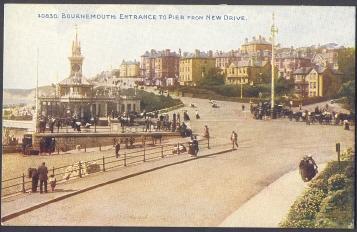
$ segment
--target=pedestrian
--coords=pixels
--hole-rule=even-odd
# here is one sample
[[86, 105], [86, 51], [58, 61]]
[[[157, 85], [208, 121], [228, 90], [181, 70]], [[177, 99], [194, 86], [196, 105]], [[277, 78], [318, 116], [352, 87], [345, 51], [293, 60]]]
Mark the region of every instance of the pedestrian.
[[198, 143], [197, 136], [194, 136], [193, 142], [194, 154], [196, 157], [198, 154], [199, 148]]
[[232, 131], [231, 140], [233, 144], [233, 149], [235, 144], [238, 149], [238, 137], [236, 132], [234, 131]]
[[245, 106], [246, 105], [242, 104], [242, 109], [243, 113], [245, 110]]
[[38, 172], [36, 168], [31, 168], [31, 172], [32, 184], [32, 191], [33, 193], [37, 192], [37, 189], [39, 177]]
[[53, 193], [56, 185], [56, 179], [54, 175], [52, 174], [51, 174], [49, 179], [50, 187], [51, 185], [51, 190]]
[[120, 144], [118, 141], [115, 146], [115, 154], [117, 159], [120, 155], [119, 154], [120, 148]]
[[59, 132], [59, 130], [61, 126], [61, 120], [59, 117], [56, 121], [57, 131], [58, 134]]
[[195, 113], [196, 113], [196, 119], [200, 119], [200, 117], [198, 111], [197, 109]]
[[210, 137], [209, 133], [209, 129], [207, 125], [205, 125], [204, 130], [204, 137], [208, 139]]
[[40, 192], [42, 195], [43, 191], [43, 185], [44, 187], [44, 192], [47, 193], [47, 182], [48, 178], [47, 173], [48, 175], [48, 170], [46, 166], [45, 167], [45, 162], [43, 162], [41, 166], [39, 166], [38, 170], [37, 170], [40, 182]]
[[150, 126], [149, 123], [149, 119], [147, 118], [145, 122], [145, 129], [146, 127], [145, 132], [147, 132], [148, 131]]

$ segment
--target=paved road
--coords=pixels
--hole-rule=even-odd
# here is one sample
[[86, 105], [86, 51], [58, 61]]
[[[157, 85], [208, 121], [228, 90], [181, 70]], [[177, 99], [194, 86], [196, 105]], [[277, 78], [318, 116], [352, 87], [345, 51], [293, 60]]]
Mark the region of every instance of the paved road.
[[198, 110], [201, 116], [200, 120], [193, 119], [196, 109], [186, 108], [191, 116], [191, 125], [194, 131], [202, 131], [205, 124], [209, 127], [215, 143], [226, 143], [229, 139], [232, 130], [238, 131], [239, 149], [233, 152], [221, 154], [161, 169], [93, 190], [67, 199], [36, 210], [8, 221], [8, 225], [43, 225], [134, 226], [218, 226], [230, 215], [257, 193], [284, 174], [295, 169], [302, 155], [312, 153], [317, 163], [323, 163], [335, 158], [335, 142], [341, 142], [343, 149], [352, 146], [354, 142], [354, 129], [346, 132], [341, 126], [310, 125], [281, 119], [270, 121], [257, 121], [251, 118], [251, 114], [241, 112], [241, 103], [225, 102], [217, 101], [220, 108], [211, 108], [207, 100], [201, 99], [180, 98], [187, 104], [193, 102], [198, 105]]

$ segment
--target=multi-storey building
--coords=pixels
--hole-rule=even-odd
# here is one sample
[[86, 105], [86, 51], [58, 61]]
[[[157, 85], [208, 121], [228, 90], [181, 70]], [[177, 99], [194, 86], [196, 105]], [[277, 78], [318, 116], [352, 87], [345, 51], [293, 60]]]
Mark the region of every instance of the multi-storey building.
[[180, 70], [179, 75], [180, 81], [180, 85], [184, 85], [195, 86], [197, 83], [199, 81], [207, 76], [210, 70], [215, 68], [216, 61], [213, 55], [212, 51], [207, 52], [201, 52], [196, 49], [194, 53], [184, 53], [180, 60]]
[[140, 75], [140, 64], [136, 60], [132, 61], [127, 61], [123, 60], [120, 66], [119, 76], [122, 77], [139, 77]]
[[248, 83], [252, 85], [257, 83], [261, 83], [268, 82], [270, 78], [271, 74], [271, 66], [270, 62], [264, 61], [255, 61], [251, 60], [240, 61], [236, 62], [232, 62], [226, 70], [225, 84], [227, 85], [248, 84]]
[[155, 63], [156, 53], [157, 53], [153, 48], [150, 52], [146, 51], [141, 57], [141, 67], [140, 65], [141, 74], [144, 79], [146, 85], [150, 85], [153, 84], [153, 80], [155, 75]]
[[297, 69], [304, 67], [310, 67], [311, 65], [311, 59], [307, 57], [306, 57], [300, 52], [298, 52], [292, 48], [288, 49], [279, 49], [275, 58], [275, 65], [277, 66], [278, 70], [278, 77], [288, 79], [292, 78], [292, 73]]
[[119, 71], [119, 77], [115, 78], [114, 79], [114, 83], [118, 85], [121, 88], [125, 88], [123, 89], [130, 88], [134, 88], [136, 87], [138, 83], [142, 82], [143, 78], [140, 74], [140, 64], [136, 60], [132, 61], [127, 61], [123, 60], [120, 66]]
[[245, 43], [241, 45], [241, 53], [243, 54], [248, 53], [252, 53], [268, 51], [272, 52], [272, 47], [271, 43], [266, 40], [265, 38], [260, 35], [257, 37], [259, 38], [253, 37], [251, 41], [248, 41], [248, 38], [245, 39]]
[[315, 65], [318, 65], [327, 68], [338, 70], [338, 52], [335, 50], [322, 49], [321, 53], [317, 53], [313, 56], [312, 61]]
[[141, 67], [142, 73], [146, 83], [151, 84], [162, 86], [172, 85], [176, 83], [178, 79], [179, 71], [179, 63], [180, 55], [175, 52], [171, 52], [170, 49], [166, 49], [162, 51], [151, 50], [150, 52], [146, 51], [141, 57], [142, 64]]
[[341, 86], [341, 77], [342, 73], [340, 71], [329, 68], [318, 66], [313, 67], [307, 67], [298, 69], [293, 73], [295, 86], [295, 93], [300, 97], [328, 97], [333, 96], [337, 94]]
[[237, 50], [232, 50], [228, 52], [218, 51], [217, 50], [214, 56], [216, 60], [216, 68], [218, 68], [223, 71], [224, 70], [233, 62], [237, 62], [241, 60], [241, 55], [239, 49]]

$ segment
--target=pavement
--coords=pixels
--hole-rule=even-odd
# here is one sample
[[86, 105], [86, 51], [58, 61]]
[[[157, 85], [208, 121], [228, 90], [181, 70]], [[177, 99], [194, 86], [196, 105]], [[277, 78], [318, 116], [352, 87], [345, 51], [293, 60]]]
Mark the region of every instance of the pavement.
[[[203, 133], [204, 125], [208, 125], [212, 139], [212, 148], [206, 156], [185, 162], [188, 158], [184, 156], [175, 156], [122, 169], [117, 172], [111, 171], [103, 175], [99, 173], [91, 177], [83, 178], [83, 186], [92, 186], [96, 178], [105, 178], [110, 175], [120, 178], [126, 174], [134, 174], [129, 178], [123, 179], [109, 183], [47, 205], [6, 221], [4, 225], [26, 225], [125, 226], [218, 226], [257, 194], [284, 175], [296, 169], [302, 156], [311, 153], [317, 163], [324, 163], [336, 159], [335, 142], [341, 142], [341, 150], [354, 146], [354, 127], [349, 131], [343, 130], [343, 126], [321, 125], [308, 125], [286, 119], [266, 120], [254, 120], [248, 112], [241, 112], [242, 103], [217, 101], [219, 108], [212, 108], [207, 99], [195, 99], [183, 97], [180, 99], [187, 105], [194, 103], [199, 107], [195, 108], [186, 107], [177, 110], [182, 116], [183, 110], [187, 110], [191, 118], [190, 126], [197, 133]], [[138, 175], [133, 175], [148, 165], [157, 165], [172, 159], [178, 159], [175, 165], [155, 169]], [[229, 151], [230, 146], [219, 148], [218, 144], [226, 144], [233, 130], [237, 131], [239, 148], [233, 151]], [[254, 227], [259, 224], [259, 218], [249, 218], [249, 227]], [[79, 191], [77, 187], [73, 186], [61, 187], [66, 191], [70, 190]], [[23, 203], [19, 201], [8, 208], [15, 207], [22, 209]], [[202, 118], [198, 120], [194, 119], [194, 114], [197, 109]], [[226, 148], [229, 152], [218, 153]], [[130, 169], [134, 172], [127, 173]]]
[[[308, 182], [302, 182], [298, 169], [285, 174], [265, 188], [245, 203], [236, 211], [222, 222], [218, 227], [250, 227], [252, 224], [255, 227], [274, 228], [279, 227], [279, 224], [288, 213], [290, 208], [295, 201], [308, 187]], [[326, 167], [326, 163], [318, 165], [320, 172]]]
[[36, 209], [43, 207], [47, 205], [64, 199], [105, 185], [114, 183], [135, 176], [144, 174], [158, 169], [165, 168], [185, 162], [193, 161], [200, 158], [207, 157], [214, 154], [228, 152], [232, 151], [232, 146], [229, 144], [225, 144], [216, 148], [212, 147], [209, 149], [205, 146], [200, 148], [199, 157], [194, 157], [185, 153], [178, 155], [172, 155], [171, 152], [166, 152], [165, 158], [148, 161], [144, 163], [129, 165], [126, 167], [115, 168], [108, 171], [88, 175], [81, 178], [72, 179], [69, 181], [61, 183], [57, 186], [54, 192], [51, 192], [50, 187], [47, 194], [33, 193], [29, 192], [24, 194], [17, 194], [2, 198], [1, 213], [2, 222], [3, 222]]

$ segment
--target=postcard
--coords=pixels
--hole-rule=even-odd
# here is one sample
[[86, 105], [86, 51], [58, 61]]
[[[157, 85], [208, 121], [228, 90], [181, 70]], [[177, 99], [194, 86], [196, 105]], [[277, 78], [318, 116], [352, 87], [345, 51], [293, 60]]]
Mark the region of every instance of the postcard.
[[354, 228], [355, 138], [355, 7], [317, 6], [199, 5], [21, 4], [4, 4], [4, 28], [2, 134], [1, 220], [3, 226], [79, 226], [120, 227], [124, 226], [177, 227]]

